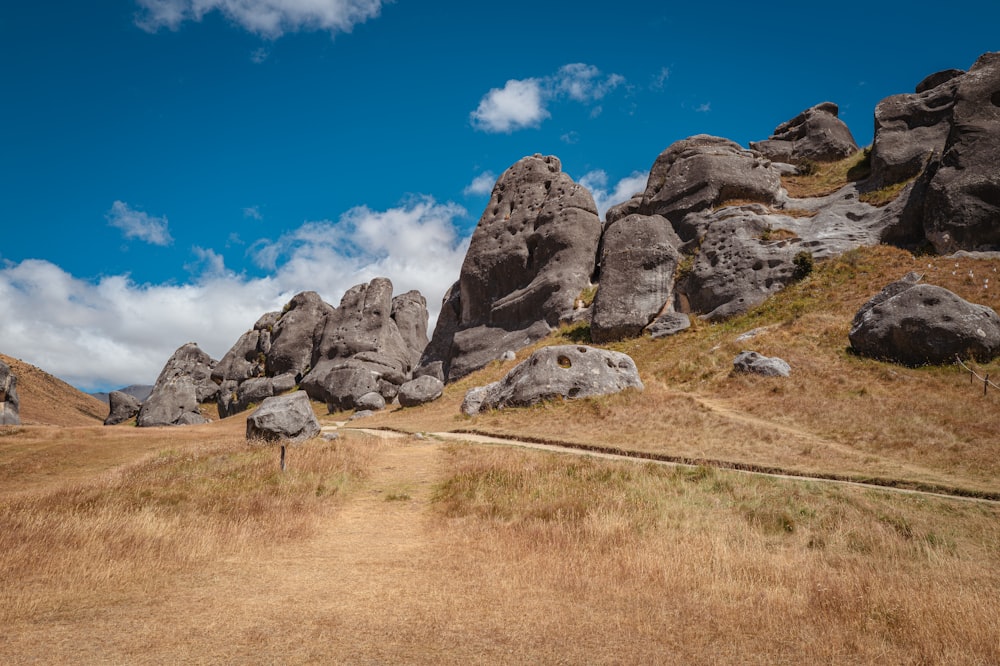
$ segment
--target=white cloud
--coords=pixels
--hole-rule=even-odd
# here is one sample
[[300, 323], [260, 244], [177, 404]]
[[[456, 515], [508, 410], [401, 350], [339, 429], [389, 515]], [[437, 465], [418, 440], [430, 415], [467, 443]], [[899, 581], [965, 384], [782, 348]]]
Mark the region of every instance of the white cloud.
[[666, 83], [670, 76], [670, 70], [666, 67], [662, 67], [659, 73], [654, 77], [650, 87], [653, 90], [661, 90], [665, 87]]
[[711, 102], [707, 102], [703, 103], [696, 107], [695, 111], [701, 113], [711, 112]]
[[524, 80], [509, 80], [503, 88], [490, 90], [481, 100], [476, 110], [471, 113], [472, 127], [489, 132], [507, 132], [528, 127], [536, 127], [550, 115], [544, 105], [542, 88], [540, 82], [534, 78]]
[[168, 231], [168, 221], [166, 217], [153, 217], [144, 212], [133, 209], [126, 203], [116, 200], [106, 215], [110, 226], [123, 230], [126, 238], [135, 238], [154, 245], [166, 246], [171, 244], [173, 240]]
[[466, 196], [477, 195], [487, 195], [491, 194], [494, 185], [497, 179], [496, 175], [490, 171], [486, 171], [474, 178], [473, 181], [462, 191]]
[[457, 237], [454, 220], [467, 214], [462, 207], [423, 196], [384, 212], [358, 206], [336, 221], [310, 222], [276, 240], [257, 243], [255, 258], [273, 261], [274, 274], [253, 279], [227, 270], [221, 256], [211, 249], [195, 248], [189, 268], [199, 274], [191, 284], [139, 285], [126, 275], [106, 276], [95, 283], [77, 278], [50, 262], [32, 259], [0, 268], [0, 312], [17, 312], [19, 316], [0, 318], [0, 337], [3, 352], [36, 365], [73, 384], [89, 390], [115, 388], [134, 383], [151, 383], [176, 347], [193, 340], [217, 360], [265, 312], [280, 309], [295, 293], [311, 289], [336, 306], [345, 290], [380, 275], [391, 278], [396, 294], [417, 288], [426, 297], [433, 324], [446, 289], [457, 279], [469, 239]]
[[253, 205], [255, 206], [246, 207], [242, 209], [243, 215], [246, 218], [257, 220], [262, 220], [263, 217], [260, 211], [259, 206]]
[[[566, 98], [584, 104], [597, 102], [626, 81], [618, 73], [605, 76], [596, 67], [582, 63], [573, 63], [561, 67], [556, 74], [542, 78], [514, 79], [507, 81], [503, 88], [493, 88], [481, 99], [477, 108], [469, 114], [473, 128], [487, 132], [506, 133], [525, 128], [538, 126], [551, 115], [547, 105], [554, 100]], [[600, 114], [600, 106], [591, 113], [593, 118]]]
[[253, 63], [257, 64], [261, 64], [266, 61], [270, 54], [269, 50], [264, 47], [260, 47], [251, 52], [250, 58]]
[[270, 39], [275, 39], [286, 33], [304, 30], [327, 31], [332, 34], [350, 32], [354, 26], [379, 15], [383, 0], [136, 0], [140, 10], [136, 17], [136, 25], [149, 32], [155, 32], [162, 28], [177, 30], [186, 21], [201, 21], [204, 16], [213, 12], [218, 12], [248, 31]]
[[622, 179], [609, 192], [607, 174], [602, 170], [594, 170], [583, 175], [577, 182], [591, 191], [597, 205], [599, 215], [603, 219], [608, 209], [613, 206], [628, 201], [633, 195], [645, 191], [648, 178], [647, 174], [637, 171]]

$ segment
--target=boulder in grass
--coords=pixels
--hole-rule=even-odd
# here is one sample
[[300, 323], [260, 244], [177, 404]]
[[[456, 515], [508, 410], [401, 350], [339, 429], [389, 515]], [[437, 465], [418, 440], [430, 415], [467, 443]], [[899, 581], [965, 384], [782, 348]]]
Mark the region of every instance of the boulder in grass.
[[612, 394], [631, 388], [642, 391], [644, 387], [633, 360], [627, 354], [580, 345], [560, 345], [542, 348], [533, 353], [528, 359], [515, 367], [502, 380], [468, 391], [462, 405], [462, 412], [471, 416], [483, 410], [530, 406], [546, 400], [561, 398], [573, 399]]
[[250, 414], [247, 420], [246, 436], [248, 440], [261, 440], [271, 442], [288, 442], [299, 443], [319, 434], [321, 429], [308, 396], [303, 390], [287, 394], [266, 398], [257, 409]]
[[418, 406], [436, 400], [442, 396], [444, 386], [443, 382], [435, 377], [428, 375], [424, 375], [403, 384], [400, 388], [397, 397], [401, 406], [406, 407]]
[[775, 377], [789, 377], [791, 369], [788, 363], [781, 358], [764, 356], [754, 351], [743, 351], [735, 357], [733, 363], [735, 372]]
[[141, 402], [136, 398], [130, 394], [119, 391], [112, 391], [109, 395], [109, 403], [110, 409], [108, 417], [104, 420], [104, 425], [115, 425], [126, 422], [133, 418], [138, 414], [141, 407]]
[[384, 410], [386, 405], [386, 401], [380, 393], [376, 392], [368, 392], [357, 399], [355, 403], [356, 410], [361, 411], [372, 411], [372, 412]]
[[20, 425], [21, 421], [19, 413], [19, 398], [16, 390], [17, 378], [8, 365], [0, 360], [0, 425]]

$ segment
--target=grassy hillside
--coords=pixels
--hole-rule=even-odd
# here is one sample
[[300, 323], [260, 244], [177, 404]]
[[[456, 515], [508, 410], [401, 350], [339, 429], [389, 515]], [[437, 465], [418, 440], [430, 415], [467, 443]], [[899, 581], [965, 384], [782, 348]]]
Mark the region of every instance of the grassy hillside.
[[63, 381], [28, 363], [0, 354], [0, 359], [11, 367], [18, 380], [17, 390], [20, 401], [20, 414], [23, 425], [79, 426], [101, 424], [108, 414], [108, 406], [97, 399], [76, 389]]
[[[847, 335], [856, 309], [888, 283], [913, 270], [924, 274], [924, 281], [951, 289], [965, 298], [1000, 310], [1000, 261], [915, 256], [888, 246], [856, 250], [838, 259], [819, 263], [813, 274], [750, 313], [718, 325], [695, 321], [693, 329], [662, 341], [646, 338], [609, 345], [634, 357], [646, 386], [644, 393], [548, 404], [534, 408], [504, 410], [466, 419], [458, 410], [467, 389], [501, 377], [514, 363], [496, 364], [447, 388], [443, 400], [419, 409], [394, 409], [363, 422], [413, 431], [472, 429], [489, 434], [530, 437], [765, 466], [806, 473], [836, 473], [861, 478], [873, 476], [989, 492], [1000, 492], [1000, 395], [996, 390], [983, 397], [982, 385], [970, 386], [969, 375], [955, 366], [908, 368], [858, 357], [850, 353]], [[732, 375], [732, 358], [746, 349], [784, 358], [793, 368], [788, 379]], [[587, 341], [587, 330], [568, 329], [540, 344]], [[1000, 377], [1000, 362], [978, 368]], [[739, 343], [735, 338], [756, 328], [760, 334]]]

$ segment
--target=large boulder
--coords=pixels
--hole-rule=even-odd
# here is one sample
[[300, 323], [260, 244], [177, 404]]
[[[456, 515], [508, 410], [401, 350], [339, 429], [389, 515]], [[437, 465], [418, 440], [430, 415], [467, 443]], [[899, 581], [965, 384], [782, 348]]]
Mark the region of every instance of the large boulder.
[[306, 291], [295, 295], [285, 307], [284, 311], [273, 327], [270, 337], [270, 347], [266, 354], [267, 376], [274, 376], [290, 373], [300, 379], [308, 372], [314, 361], [314, 348], [328, 318], [334, 311], [333, 307], [322, 300], [316, 292]]
[[271, 442], [284, 441], [299, 443], [319, 434], [321, 429], [308, 397], [303, 390], [284, 395], [266, 398], [247, 418], [246, 436], [247, 440], [262, 440]]
[[623, 205], [609, 210], [607, 217], [609, 222], [629, 214], [660, 215], [670, 220], [681, 239], [686, 242], [697, 238], [702, 229], [684, 219], [691, 213], [708, 210], [732, 201], [774, 203], [779, 199], [781, 191], [780, 171], [758, 152], [745, 149], [733, 141], [707, 135], [698, 135], [673, 144], [658, 156], [651, 169], [644, 193]]
[[138, 399], [131, 395], [122, 391], [112, 391], [109, 395], [109, 416], [104, 420], [104, 425], [116, 425], [128, 421], [137, 416], [141, 407], [141, 403]]
[[488, 204], [472, 236], [457, 285], [447, 294], [433, 338], [421, 360], [423, 368], [440, 362], [440, 373], [445, 380], [454, 380], [500, 357], [506, 350], [519, 349], [547, 335], [563, 318], [572, 315], [577, 297], [589, 283], [595, 269], [597, 249], [601, 233], [601, 224], [592, 195], [563, 172], [557, 157], [536, 155], [519, 160], [498, 179]]
[[137, 426], [144, 427], [170, 426], [199, 424], [209, 422], [200, 414], [197, 387], [191, 377], [184, 375], [177, 375], [164, 380], [158, 380], [150, 397], [142, 404], [137, 417]]
[[416, 367], [424, 350], [428, 343], [428, 325], [429, 317], [424, 296], [414, 289], [391, 299], [391, 318], [395, 325], [408, 353], [409, 367]]
[[562, 345], [540, 348], [526, 360], [512, 369], [503, 379], [488, 385], [472, 389], [467, 393], [461, 409], [466, 415], [474, 415], [483, 410], [530, 406], [545, 400], [560, 398], [574, 399], [612, 394], [631, 388], [642, 391], [644, 387], [633, 360], [627, 354], [585, 346]]
[[949, 70], [932, 75], [919, 84], [915, 93], [891, 96], [878, 104], [875, 114], [875, 135], [871, 158], [873, 185], [884, 186], [916, 179], [901, 195], [900, 214], [905, 215], [907, 228], [917, 228], [940, 254], [963, 250], [1000, 250], [1000, 162], [995, 158], [1000, 152], [1000, 56], [999, 52], [983, 54], [967, 72]]
[[599, 343], [637, 336], [672, 302], [675, 271], [682, 258], [676, 247], [682, 244], [667, 220], [661, 216], [631, 215], [608, 224], [602, 239], [601, 270], [600, 284], [593, 305], [590, 330], [592, 341]]
[[758, 151], [773, 161], [795, 164], [801, 164], [805, 162], [827, 162], [840, 160], [857, 152], [858, 147], [847, 125], [838, 118], [839, 109], [837, 105], [831, 102], [825, 102], [807, 109], [792, 119], [778, 126], [768, 140], [750, 143], [750, 147]]
[[1000, 353], [1000, 317], [989, 307], [971, 303], [942, 287], [919, 283], [919, 276], [912, 273], [889, 285], [856, 312], [849, 335], [852, 350], [862, 355], [912, 366], [951, 363], [957, 358], [988, 362]]
[[16, 376], [8, 365], [0, 360], [0, 425], [20, 425], [21, 421], [19, 411], [19, 399], [16, 388], [17, 380]]
[[406, 407], [414, 407], [437, 400], [443, 394], [444, 384], [437, 377], [425, 375], [405, 383], [401, 386], [397, 397], [401, 406]]
[[194, 343], [188, 343], [178, 348], [165, 365], [158, 378], [150, 395], [142, 405], [137, 418], [137, 425], [141, 427], [200, 424], [208, 421], [200, 413], [199, 404], [217, 399], [220, 388], [211, 378], [216, 362]]
[[271, 337], [274, 327], [282, 316], [282, 312], [269, 312], [261, 316], [250, 331], [245, 332], [228, 352], [218, 362], [212, 372], [212, 380], [221, 385], [225, 381], [241, 382], [250, 378], [264, 376], [267, 372], [267, 355], [271, 347]]

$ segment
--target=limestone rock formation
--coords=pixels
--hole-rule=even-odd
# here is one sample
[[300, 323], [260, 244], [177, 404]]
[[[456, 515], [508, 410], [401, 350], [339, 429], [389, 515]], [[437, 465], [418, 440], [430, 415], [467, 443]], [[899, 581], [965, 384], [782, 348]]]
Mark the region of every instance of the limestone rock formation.
[[754, 351], [743, 351], [734, 358], [733, 364], [735, 372], [775, 377], [786, 377], [790, 376], [791, 369], [788, 363], [781, 358], [764, 356]]
[[400, 405], [404, 407], [418, 406], [436, 400], [441, 397], [445, 384], [435, 377], [425, 375], [405, 383], [400, 387], [398, 398]]
[[821, 162], [837, 161], [857, 152], [858, 147], [847, 125], [838, 118], [839, 107], [831, 102], [825, 102], [805, 110], [794, 118], [778, 126], [768, 140], [750, 143], [751, 148], [758, 151], [772, 161], [796, 164], [801, 164], [808, 161]]
[[137, 416], [141, 407], [141, 403], [138, 399], [131, 395], [122, 391], [112, 391], [109, 395], [109, 416], [104, 420], [104, 425], [116, 425], [128, 421]]
[[642, 391], [644, 387], [633, 360], [626, 354], [586, 346], [561, 345], [541, 348], [510, 371], [503, 379], [488, 385], [471, 389], [466, 395], [461, 408], [464, 414], [474, 415], [483, 410], [526, 406], [557, 398], [582, 398], [617, 393], [630, 388]]
[[199, 412], [199, 404], [217, 399], [219, 387], [212, 379], [212, 371], [217, 363], [194, 343], [188, 343], [178, 348], [167, 362], [157, 379], [152, 392], [138, 413], [137, 425], [141, 427], [196, 424], [208, 422]]
[[8, 365], [0, 360], [0, 425], [21, 425], [19, 409], [20, 405], [16, 388], [17, 378]]
[[322, 300], [316, 292], [308, 291], [297, 294], [288, 304], [285, 310], [273, 326], [273, 330], [270, 336], [270, 347], [266, 354], [266, 376], [274, 376], [290, 373], [301, 379], [311, 368], [314, 357], [314, 348], [328, 318], [334, 312], [334, 308]]
[[911, 234], [908, 240], [915, 244], [926, 238], [940, 254], [962, 250], [998, 250], [1000, 245], [1000, 162], [995, 158], [1000, 152], [1000, 52], [983, 54], [966, 73], [950, 70], [932, 75], [919, 84], [915, 93], [892, 96], [880, 102], [875, 111], [875, 137], [871, 157], [874, 183], [883, 186], [916, 179], [901, 195], [898, 214], [910, 218], [904, 222]]
[[266, 367], [267, 355], [270, 350], [272, 332], [282, 313], [278, 312], [269, 312], [260, 317], [251, 330], [244, 333], [229, 351], [222, 357], [213, 370], [212, 379], [219, 384], [228, 381], [240, 382], [248, 378], [264, 376], [267, 371]]
[[485, 365], [508, 350], [519, 349], [545, 336], [560, 320], [573, 312], [575, 300], [594, 274], [601, 224], [592, 195], [562, 172], [560, 160], [552, 156], [536, 155], [519, 160], [498, 179], [489, 202], [475, 230], [458, 280], [446, 296], [433, 338], [421, 360], [421, 367], [431, 367], [440, 362], [440, 379], [453, 380]]
[[600, 284], [594, 300], [591, 319], [591, 339], [598, 343], [638, 336], [672, 301], [674, 276], [681, 257], [676, 247], [682, 244], [665, 217], [659, 216], [630, 215], [608, 224], [602, 239], [601, 269]]
[[257, 409], [248, 416], [246, 434], [247, 440], [261, 440], [273, 442], [284, 441], [299, 443], [319, 434], [321, 429], [308, 396], [302, 390], [285, 395], [266, 398]]
[[849, 335], [852, 348], [859, 354], [911, 366], [952, 363], [956, 357], [988, 362], [1000, 354], [1000, 317], [988, 307], [971, 303], [942, 287], [919, 283], [919, 276], [912, 273], [888, 285], [861, 308], [854, 317]]

